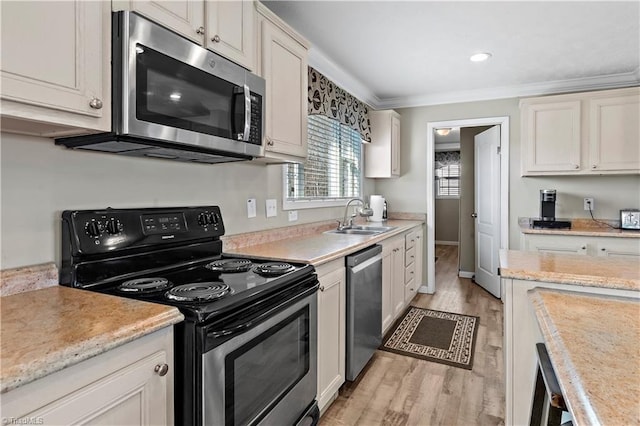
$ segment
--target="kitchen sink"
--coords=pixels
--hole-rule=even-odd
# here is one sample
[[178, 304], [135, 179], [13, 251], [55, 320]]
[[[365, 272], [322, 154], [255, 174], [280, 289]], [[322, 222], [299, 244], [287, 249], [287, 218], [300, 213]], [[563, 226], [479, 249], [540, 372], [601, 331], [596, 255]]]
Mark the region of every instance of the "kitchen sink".
[[344, 229], [336, 229], [324, 232], [330, 234], [340, 234], [363, 235], [374, 235], [383, 233], [394, 229], [397, 227], [389, 226], [379, 226], [359, 225], [355, 225]]

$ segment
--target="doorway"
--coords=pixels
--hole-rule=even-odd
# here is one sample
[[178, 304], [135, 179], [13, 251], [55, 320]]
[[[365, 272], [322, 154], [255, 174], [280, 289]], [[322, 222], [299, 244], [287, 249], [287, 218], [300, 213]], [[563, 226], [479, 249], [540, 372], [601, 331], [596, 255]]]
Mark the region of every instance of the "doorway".
[[499, 248], [508, 248], [508, 225], [509, 221], [508, 214], [509, 162], [509, 117], [490, 117], [482, 118], [433, 122], [427, 123], [427, 180], [426, 184], [427, 190], [427, 231], [426, 246], [427, 285], [420, 288], [420, 293], [432, 293], [436, 292], [435, 273], [435, 180], [434, 175], [435, 163], [434, 159], [435, 145], [435, 130], [441, 128], [460, 128], [498, 125], [500, 129], [500, 138], [499, 183], [500, 200], [499, 207]]

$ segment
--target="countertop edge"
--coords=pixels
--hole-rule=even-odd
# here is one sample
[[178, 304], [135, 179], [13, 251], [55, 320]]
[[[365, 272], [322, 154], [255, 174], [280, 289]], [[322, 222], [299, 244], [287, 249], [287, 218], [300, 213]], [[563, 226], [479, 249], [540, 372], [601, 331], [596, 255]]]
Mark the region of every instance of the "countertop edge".
[[579, 375], [569, 356], [568, 351], [555, 325], [546, 308], [537, 288], [533, 288], [527, 292], [534, 309], [537, 322], [540, 327], [547, 350], [552, 361], [555, 373], [568, 408], [574, 419], [574, 424], [582, 425], [591, 424], [601, 424], [596, 413], [592, 407]]
[[109, 333], [108, 333], [67, 346], [63, 349], [46, 355], [36, 361], [31, 360], [27, 363], [20, 365], [15, 375], [2, 378], [0, 385], [0, 393], [5, 393], [22, 386], [101, 354], [159, 330], [183, 321], [185, 316], [176, 308], [169, 307], [164, 313], [153, 316]]
[[513, 269], [500, 267], [500, 277], [503, 278], [542, 282], [548, 282], [562, 284], [567, 284], [588, 287], [604, 287], [614, 289], [629, 290], [633, 290], [640, 287], [640, 281], [636, 280], [613, 277], [607, 279], [614, 282], [609, 281], [605, 287], [602, 283], [600, 277], [592, 277], [588, 275], [583, 275], [571, 274], [559, 272], [547, 273], [543, 276], [537, 273], [525, 270]]
[[602, 237], [623, 238], [636, 239], [640, 238], [640, 232], [635, 231], [615, 230], [600, 230], [594, 229], [590, 230], [584, 229], [556, 229], [534, 228], [528, 228], [521, 225], [520, 229], [522, 233], [527, 234], [555, 235], [574, 236], [585, 236]]

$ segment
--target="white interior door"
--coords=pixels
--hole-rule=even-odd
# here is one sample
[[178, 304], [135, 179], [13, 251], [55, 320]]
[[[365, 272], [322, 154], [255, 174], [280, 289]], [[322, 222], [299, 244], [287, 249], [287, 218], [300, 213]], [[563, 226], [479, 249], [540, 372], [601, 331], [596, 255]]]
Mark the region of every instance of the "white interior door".
[[497, 297], [501, 297], [500, 286], [500, 280], [497, 273], [500, 242], [500, 157], [499, 151], [500, 141], [500, 126], [495, 126], [475, 136], [474, 140], [475, 162], [475, 198], [474, 202], [476, 223], [475, 232], [475, 282]]

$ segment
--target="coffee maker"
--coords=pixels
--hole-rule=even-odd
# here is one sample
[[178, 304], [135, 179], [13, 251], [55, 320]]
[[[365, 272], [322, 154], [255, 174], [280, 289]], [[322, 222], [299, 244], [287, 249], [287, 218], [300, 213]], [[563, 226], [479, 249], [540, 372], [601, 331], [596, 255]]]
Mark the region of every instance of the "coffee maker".
[[555, 214], [556, 200], [556, 190], [546, 189], [540, 191], [540, 215], [539, 219], [533, 219], [533, 228], [555, 228], [553, 229], [571, 228], [571, 222], [564, 220], [556, 220]]

